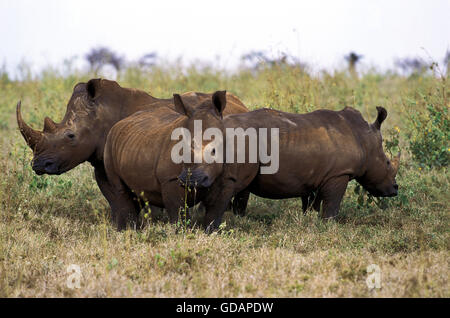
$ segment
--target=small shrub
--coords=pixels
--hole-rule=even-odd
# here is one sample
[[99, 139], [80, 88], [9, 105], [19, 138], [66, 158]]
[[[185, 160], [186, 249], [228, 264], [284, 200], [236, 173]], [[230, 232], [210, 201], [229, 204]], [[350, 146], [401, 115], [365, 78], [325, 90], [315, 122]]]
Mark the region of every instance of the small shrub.
[[413, 129], [409, 136], [411, 139], [409, 147], [414, 159], [422, 168], [427, 167], [431, 168], [436, 167], [444, 167], [449, 164], [450, 150], [449, 142], [450, 136], [450, 122], [449, 118], [448, 107], [441, 107], [436, 103], [429, 102], [427, 96], [423, 96], [426, 102], [426, 114], [423, 116], [416, 114], [411, 115], [411, 120], [413, 125]]

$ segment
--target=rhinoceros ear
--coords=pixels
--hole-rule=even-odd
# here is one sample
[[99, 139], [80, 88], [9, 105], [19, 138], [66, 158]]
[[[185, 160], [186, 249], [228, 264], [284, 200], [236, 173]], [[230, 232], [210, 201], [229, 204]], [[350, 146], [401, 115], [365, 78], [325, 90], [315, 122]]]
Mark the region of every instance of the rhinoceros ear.
[[222, 91], [216, 91], [213, 95], [212, 97], [213, 103], [220, 117], [221, 116], [222, 118], [222, 114], [226, 106], [226, 90]]
[[80, 82], [75, 85], [73, 89], [73, 93], [78, 93], [86, 91], [86, 83], [82, 82]]
[[86, 85], [86, 89], [88, 94], [88, 97], [93, 100], [94, 99], [99, 96], [101, 84], [101, 79], [99, 78], [97, 79], [92, 79], [88, 81]]
[[378, 112], [377, 118], [373, 124], [374, 127], [379, 130], [383, 121], [385, 120], [387, 116], [387, 112], [386, 109], [380, 106], [377, 106], [376, 108]]
[[185, 115], [189, 117], [193, 114], [193, 109], [189, 106], [185, 104], [184, 103], [180, 95], [178, 94], [173, 94], [175, 110], [181, 114]]

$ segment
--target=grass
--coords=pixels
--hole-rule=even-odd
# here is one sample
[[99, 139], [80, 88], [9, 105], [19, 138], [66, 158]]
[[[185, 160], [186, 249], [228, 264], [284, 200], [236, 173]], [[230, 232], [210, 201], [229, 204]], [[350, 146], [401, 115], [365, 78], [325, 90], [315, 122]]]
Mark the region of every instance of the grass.
[[[196, 227], [182, 228], [169, 225], [165, 215], [152, 215], [142, 231], [116, 232], [109, 221], [109, 208], [94, 180], [92, 168], [86, 163], [61, 176], [36, 176], [30, 168], [31, 153], [18, 131], [15, 119], [15, 103], [21, 98], [25, 120], [41, 130], [46, 115], [58, 122], [62, 117], [73, 87], [79, 81], [87, 81], [92, 75], [76, 72], [63, 75], [54, 70], [47, 70], [35, 78], [28, 77], [20, 81], [11, 81], [4, 74], [0, 78], [0, 215], [0, 297], [7, 297], [277, 297], [449, 297], [449, 231], [449, 168], [427, 168], [415, 162], [408, 150], [410, 139], [419, 133], [410, 119], [410, 113], [426, 116], [423, 95], [440, 107], [448, 107], [448, 93], [446, 81], [429, 74], [405, 77], [390, 73], [383, 74], [373, 71], [356, 78], [342, 72], [311, 75], [299, 68], [278, 64], [255, 72], [244, 69], [234, 74], [208, 68], [156, 67], [147, 73], [131, 67], [120, 73], [118, 80], [121, 85], [143, 89], [158, 97], [170, 97], [174, 92], [228, 90], [239, 96], [249, 108], [268, 107], [300, 113], [320, 108], [340, 109], [347, 105], [359, 109], [368, 121], [373, 121], [376, 115], [375, 106], [381, 105], [387, 108], [389, 115], [382, 128], [386, 140], [394, 127], [398, 128], [403, 157], [397, 181], [400, 187], [400, 196], [382, 201], [381, 208], [372, 201], [359, 202], [354, 181], [349, 186], [336, 221], [323, 223], [314, 212], [302, 215], [300, 199], [274, 201], [251, 196], [247, 217], [240, 218], [227, 211], [219, 232], [208, 236]], [[381, 289], [369, 290], [366, 284], [367, 268], [372, 263], [381, 268]], [[70, 264], [78, 265], [81, 271], [80, 288], [70, 289], [66, 282], [72, 275], [67, 270]], [[193, 221], [201, 219], [199, 211]]]

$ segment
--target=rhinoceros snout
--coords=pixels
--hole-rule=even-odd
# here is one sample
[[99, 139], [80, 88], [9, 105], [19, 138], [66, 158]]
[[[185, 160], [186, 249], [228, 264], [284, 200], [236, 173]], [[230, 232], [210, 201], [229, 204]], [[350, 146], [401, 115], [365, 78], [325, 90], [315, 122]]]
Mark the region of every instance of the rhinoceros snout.
[[386, 194], [383, 196], [390, 197], [394, 197], [398, 195], [398, 188], [399, 188], [398, 184], [394, 183], [392, 186], [392, 189]]
[[39, 175], [46, 174], [59, 174], [59, 165], [54, 160], [50, 159], [48, 159], [44, 160], [34, 161], [32, 169]]
[[393, 186], [394, 192], [393, 190], [390, 196], [393, 197], [398, 195], [398, 188], [399, 188], [398, 184], [395, 183]]
[[211, 178], [204, 172], [200, 170], [195, 170], [188, 172], [186, 169], [182, 171], [178, 178], [179, 178], [183, 185], [198, 187], [209, 187], [212, 183]]

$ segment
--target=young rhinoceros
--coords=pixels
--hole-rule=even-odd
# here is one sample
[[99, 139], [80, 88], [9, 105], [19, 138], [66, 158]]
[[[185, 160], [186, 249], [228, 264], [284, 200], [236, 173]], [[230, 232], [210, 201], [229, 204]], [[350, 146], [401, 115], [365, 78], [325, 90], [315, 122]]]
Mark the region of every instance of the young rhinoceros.
[[[209, 98], [202, 101], [194, 101], [183, 103], [180, 95], [174, 94], [174, 109], [163, 107], [157, 109], [138, 112], [116, 123], [109, 132], [105, 146], [104, 157], [105, 168], [108, 180], [111, 185], [110, 195], [106, 196], [111, 207], [113, 221], [119, 230], [135, 225], [138, 221], [139, 208], [136, 199], [147, 202], [152, 205], [167, 209], [170, 223], [175, 223], [178, 219], [181, 208], [191, 207], [202, 200], [211, 185], [220, 174], [222, 170], [222, 163], [211, 163], [198, 174], [193, 173], [192, 178], [196, 180], [197, 191], [188, 191], [180, 182], [178, 177], [183, 169], [183, 163], [174, 158], [175, 150], [182, 141], [172, 138], [184, 129], [194, 136], [195, 121], [200, 121], [204, 123], [200, 132], [201, 136], [210, 127], [223, 128], [222, 116], [226, 103], [226, 91], [217, 91]], [[194, 146], [202, 149], [208, 145], [210, 141], [198, 141]], [[186, 153], [190, 153], [190, 144]], [[192, 140], [188, 138], [189, 145]]]
[[[267, 142], [251, 141], [245, 145], [246, 159], [251, 145], [256, 155], [258, 164], [246, 162], [242, 163], [224, 163], [222, 174], [216, 180], [203, 200], [206, 209], [205, 226], [214, 229], [218, 227], [227, 204], [231, 198], [246, 189], [257, 195], [265, 198], [280, 199], [298, 197], [307, 198], [313, 192], [318, 193], [313, 206], [318, 210], [323, 203], [323, 218], [333, 218], [337, 215], [341, 201], [349, 181], [355, 179], [374, 196], [397, 196], [398, 188], [395, 178], [399, 163], [399, 156], [392, 161], [387, 158], [383, 150], [380, 128], [387, 115], [386, 109], [377, 106], [378, 116], [373, 124], [368, 124], [363, 118], [360, 112], [348, 106], [340, 111], [319, 110], [306, 114], [294, 114], [268, 109], [262, 109], [242, 114], [229, 115], [222, 121], [226, 130], [240, 128], [248, 136], [253, 128], [257, 131], [267, 128]], [[279, 165], [278, 170], [262, 174], [259, 169], [268, 167], [267, 158], [261, 158], [261, 144], [273, 154], [279, 153], [278, 159]], [[191, 166], [192, 174], [199, 174], [208, 164], [203, 163]], [[268, 132], [273, 130], [279, 133], [273, 135]], [[233, 149], [237, 149], [235, 137]], [[265, 134], [258, 134], [261, 139]], [[227, 143], [232, 139], [225, 138]]]

